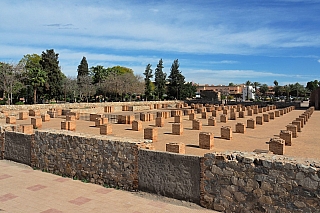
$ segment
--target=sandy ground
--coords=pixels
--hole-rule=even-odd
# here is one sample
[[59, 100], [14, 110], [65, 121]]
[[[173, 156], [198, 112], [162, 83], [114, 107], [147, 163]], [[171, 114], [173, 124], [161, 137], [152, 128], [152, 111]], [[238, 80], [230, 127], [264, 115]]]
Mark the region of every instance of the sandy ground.
[[[246, 128], [245, 134], [235, 133], [235, 125], [239, 122], [246, 124], [247, 119], [256, 117], [257, 115], [249, 116], [235, 120], [230, 120], [226, 123], [221, 123], [219, 115], [217, 117], [217, 126], [208, 126], [207, 119], [201, 119], [201, 114], [197, 114], [197, 118], [202, 122], [203, 126], [202, 130], [192, 130], [192, 123], [187, 116], [183, 116], [183, 123], [184, 131], [182, 135], [171, 135], [174, 118], [165, 119], [165, 127], [158, 127], [158, 141], [153, 143], [156, 150], [165, 151], [165, 144], [169, 142], [182, 142], [186, 144], [186, 154], [202, 156], [204, 153], [213, 152], [234, 151], [232, 150], [251, 152], [257, 149], [264, 150], [268, 150], [268, 142], [270, 138], [278, 136], [281, 130], [285, 130], [287, 125], [304, 112], [306, 110], [294, 110], [290, 112], [267, 122], [262, 125], [257, 125], [255, 129]], [[315, 111], [306, 124], [298, 134], [298, 137], [293, 139], [293, 146], [286, 146], [285, 155], [294, 157], [305, 158], [320, 159], [320, 140], [318, 134], [320, 123], [320, 111]], [[113, 128], [112, 136], [122, 137], [143, 140], [143, 131], [136, 132], [132, 130], [131, 124], [112, 124]], [[214, 135], [214, 150], [206, 150], [198, 148], [199, 132], [212, 132]], [[90, 134], [99, 134], [99, 128], [94, 127], [94, 122], [79, 120], [76, 121], [76, 132], [80, 132]], [[60, 122], [64, 119], [62, 118], [53, 118], [48, 122], [43, 123], [42, 129], [60, 129]], [[233, 136], [232, 140], [220, 139], [220, 130], [222, 126], [231, 126], [233, 131]], [[155, 121], [143, 122], [143, 128], [150, 127], [154, 127]], [[30, 118], [26, 120], [17, 120], [17, 124], [30, 124]], [[5, 123], [5, 119], [0, 119], [0, 123]], [[113, 113], [117, 115], [122, 113]], [[263, 115], [260, 112], [258, 115]]]

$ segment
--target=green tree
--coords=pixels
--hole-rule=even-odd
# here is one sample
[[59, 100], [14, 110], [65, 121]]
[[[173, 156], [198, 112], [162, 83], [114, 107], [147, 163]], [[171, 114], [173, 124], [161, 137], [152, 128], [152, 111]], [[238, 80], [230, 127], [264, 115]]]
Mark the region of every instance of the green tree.
[[157, 63], [157, 68], [155, 70], [155, 92], [160, 100], [162, 100], [164, 93], [165, 95], [166, 83], [166, 73], [163, 72], [163, 68], [164, 68], [162, 59], [160, 59], [158, 65]]
[[94, 66], [90, 68], [91, 76], [92, 74], [93, 82], [94, 84], [98, 84], [100, 88], [101, 86], [101, 84], [105, 79], [107, 75], [107, 69], [105, 69], [102, 65], [99, 65], [95, 66], [94, 68]]
[[264, 98], [266, 96], [266, 92], [270, 89], [269, 88], [267, 84], [262, 84], [259, 89], [259, 90], [263, 96]]
[[41, 63], [40, 65], [41, 57], [41, 56], [37, 54], [26, 54], [28, 55], [24, 55], [24, 57], [20, 60], [19, 64], [20, 63], [24, 66], [26, 70], [33, 68], [42, 68]]
[[22, 80], [22, 75], [23, 67], [19, 64], [14, 64], [4, 63], [0, 62], [0, 80], [1, 78], [0, 84], [0, 88], [3, 92], [3, 97], [4, 99], [7, 95], [8, 103], [8, 104], [12, 104], [13, 96], [15, 94], [16, 94], [22, 89], [23, 85], [21, 82]]
[[30, 68], [28, 71], [28, 79], [33, 88], [33, 103], [36, 104], [37, 102], [37, 91], [39, 88], [44, 86], [47, 80], [47, 73], [39, 67], [33, 67], [35, 68]]
[[147, 100], [151, 97], [152, 91], [152, 84], [151, 79], [153, 76], [151, 66], [153, 65], [149, 64], [146, 67], [145, 72], [143, 73], [145, 77], [144, 79], [145, 85], [145, 92], [144, 90], [146, 100]]
[[40, 63], [42, 67], [42, 69], [46, 72], [48, 79], [47, 81], [49, 86], [48, 90], [48, 94], [50, 98], [54, 98], [56, 101], [58, 100], [60, 95], [62, 95], [62, 82], [65, 76], [64, 75], [61, 71], [60, 67], [59, 66], [59, 62], [58, 58], [59, 54], [56, 54], [54, 50], [50, 49], [51, 50], [46, 50], [46, 52], [42, 52]]
[[286, 100], [289, 101], [290, 99], [290, 93], [292, 90], [292, 86], [290, 86], [290, 83], [289, 85], [285, 85], [283, 88], [285, 93], [286, 93]]
[[181, 73], [179, 69], [179, 63], [177, 58], [173, 63], [170, 70], [170, 74], [168, 77], [168, 83], [169, 81], [168, 88], [168, 96], [171, 98], [181, 99], [181, 93], [185, 82], [185, 78]]
[[76, 76], [87, 76], [89, 75], [89, 71], [88, 64], [86, 58], [87, 57], [83, 57], [79, 65], [78, 66], [77, 73], [79, 74]]
[[313, 80], [315, 81], [311, 81], [307, 82], [306, 88], [311, 92], [317, 88], [319, 87], [319, 83], [320, 83], [318, 80]]
[[188, 82], [183, 85], [183, 88], [181, 92], [181, 99], [186, 100], [184, 99], [191, 98], [195, 97], [197, 89], [195, 85], [191, 82]]

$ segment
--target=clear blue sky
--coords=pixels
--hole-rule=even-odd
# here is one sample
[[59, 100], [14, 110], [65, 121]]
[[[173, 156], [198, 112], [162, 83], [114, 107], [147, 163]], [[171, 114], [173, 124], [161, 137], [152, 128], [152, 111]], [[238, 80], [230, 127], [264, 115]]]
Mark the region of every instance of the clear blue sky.
[[0, 62], [16, 63], [26, 54], [40, 53], [48, 49], [54, 49], [59, 55], [61, 70], [68, 76], [77, 76], [76, 70], [83, 56], [86, 56], [90, 67], [98, 65], [109, 67], [117, 65], [129, 67], [137, 74], [142, 74], [147, 64], [151, 63], [153, 70], [161, 57], [164, 62], [164, 72], [169, 73], [171, 65], [174, 59], [179, 59], [181, 70], [187, 81], [203, 84], [227, 84], [231, 82], [240, 84], [248, 80], [273, 85], [273, 81], [277, 80], [280, 85], [298, 82], [305, 85], [309, 81], [320, 78], [320, 0], [314, 0], [208, 0], [190, 1], [170, 0], [165, 1], [153, 0], [146, 1], [130, 0], [113, 1], [105, 0], [70, 0], [66, 1], [32, 0], [0, 0]]

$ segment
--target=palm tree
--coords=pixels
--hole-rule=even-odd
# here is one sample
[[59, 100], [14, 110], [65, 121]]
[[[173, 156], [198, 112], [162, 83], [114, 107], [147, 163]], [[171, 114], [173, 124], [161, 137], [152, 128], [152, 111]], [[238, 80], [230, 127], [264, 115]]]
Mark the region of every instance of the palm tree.
[[39, 68], [31, 68], [28, 73], [29, 77], [30, 83], [33, 87], [33, 96], [34, 104], [38, 103], [37, 102], [37, 92], [38, 88], [44, 86], [46, 82], [47, 78], [47, 74], [46, 73], [43, 69]]
[[286, 85], [283, 87], [286, 94], [286, 100], [289, 100], [289, 96], [291, 91], [291, 86], [290, 85]]

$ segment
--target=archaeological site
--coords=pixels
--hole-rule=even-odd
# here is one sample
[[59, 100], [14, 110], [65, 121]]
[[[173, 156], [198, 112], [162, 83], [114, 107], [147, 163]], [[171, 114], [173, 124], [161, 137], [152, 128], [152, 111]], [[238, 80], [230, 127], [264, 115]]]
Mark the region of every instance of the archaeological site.
[[311, 107], [305, 107], [292, 103], [279, 103], [279, 105], [268, 105], [264, 103], [246, 103], [230, 105], [171, 101], [144, 101], [142, 102], [125, 102], [25, 105], [0, 106], [0, 158], [25, 164], [35, 169], [104, 186], [116, 187], [125, 190], [146, 192], [195, 203], [206, 208], [223, 212], [320, 212], [320, 149], [318, 133], [320, 122], [320, 112]]

